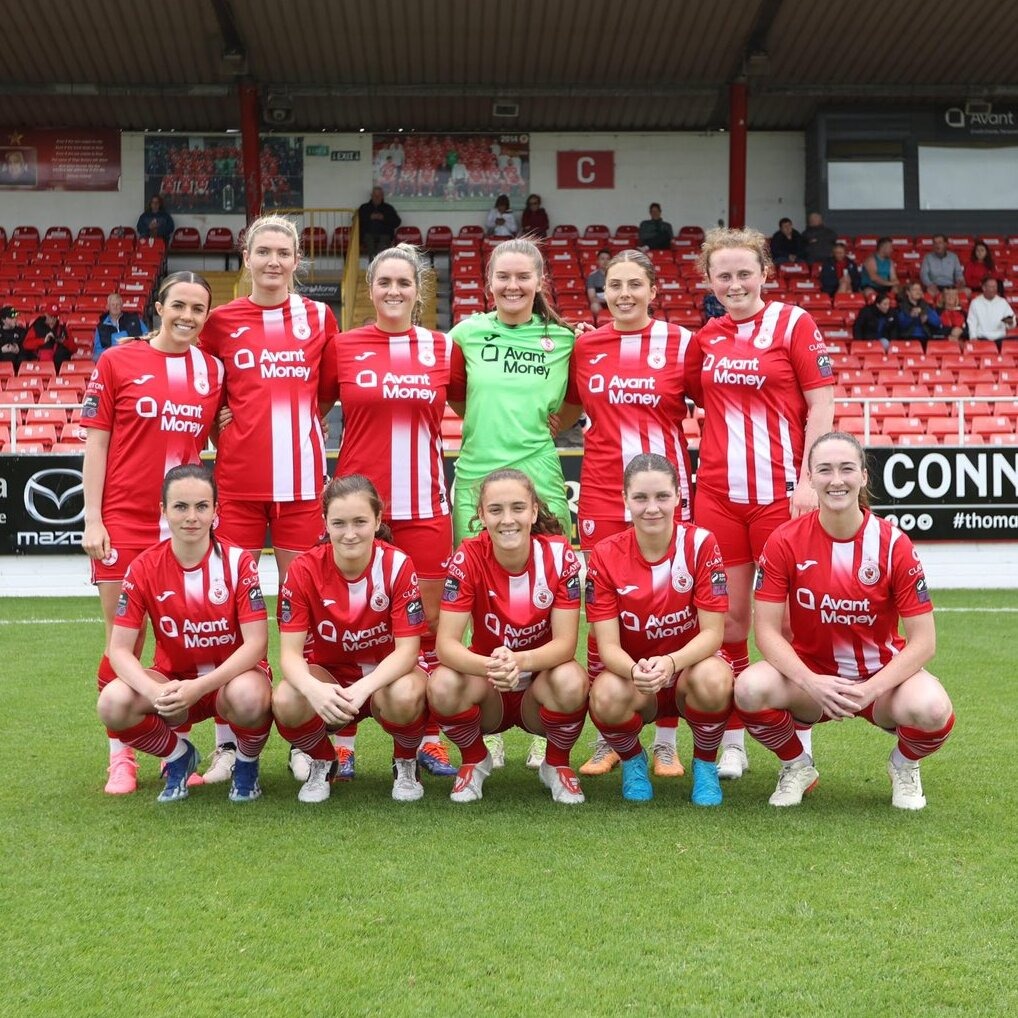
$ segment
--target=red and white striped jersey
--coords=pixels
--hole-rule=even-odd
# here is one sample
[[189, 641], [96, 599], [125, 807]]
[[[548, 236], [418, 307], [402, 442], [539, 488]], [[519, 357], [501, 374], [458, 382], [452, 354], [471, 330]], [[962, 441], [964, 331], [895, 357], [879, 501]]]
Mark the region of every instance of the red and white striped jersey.
[[202, 562], [191, 570], [183, 568], [173, 553], [171, 541], [167, 540], [144, 551], [128, 566], [113, 624], [137, 631], [144, 627], [146, 616], [151, 619], [156, 642], [153, 668], [174, 679], [191, 679], [208, 673], [232, 655], [243, 643], [240, 625], [267, 619], [256, 563], [247, 550], [214, 541]]
[[678, 470], [682, 520], [691, 519], [690, 463], [681, 421], [687, 414], [685, 396], [690, 386], [688, 375], [691, 365], [695, 375], [699, 364], [690, 330], [654, 319], [642, 333], [622, 334], [611, 323], [579, 337], [572, 353], [566, 402], [582, 405], [591, 425], [585, 433], [578, 515], [582, 518], [631, 520], [622, 498], [623, 474], [628, 462], [641, 453], [658, 453], [672, 462]]
[[804, 391], [834, 384], [832, 364], [822, 336], [811, 316], [799, 307], [770, 301], [757, 316], [737, 323], [728, 315], [708, 321], [695, 337], [701, 403], [706, 413], [700, 445], [697, 484], [737, 504], [766, 504], [790, 497], [798, 481], [804, 446], [807, 407]]
[[640, 551], [635, 530], [630, 529], [605, 539], [596, 546], [588, 562], [586, 589], [586, 615], [589, 623], [617, 618], [619, 622], [620, 646], [635, 660], [674, 652], [687, 644], [699, 631], [698, 609], [725, 613], [728, 609], [727, 577], [716, 539], [710, 531], [688, 524], [678, 524], [667, 554], [658, 562], [648, 562]]
[[146, 341], [138, 340], [110, 348], [98, 361], [85, 391], [81, 420], [82, 427], [110, 432], [102, 506], [103, 521], [115, 546], [146, 547], [170, 535], [160, 515], [161, 488], [166, 472], [176, 465], [198, 463], [223, 398], [224, 371], [222, 362], [195, 347], [176, 355], [155, 350]]
[[[475, 537], [465, 539], [451, 561], [442, 596], [442, 611], [472, 614], [471, 651], [488, 657], [496, 647], [504, 646], [515, 651], [535, 648], [547, 643], [552, 639], [551, 614], [553, 609], [580, 610], [580, 562], [564, 537], [553, 535], [532, 535], [530, 557], [525, 570], [517, 575], [510, 574], [498, 563], [489, 534], [485, 531]], [[524, 685], [531, 676], [520, 676]]]
[[336, 342], [339, 393], [344, 415], [344, 431], [335, 475], [360, 473], [371, 479], [384, 503], [386, 519], [399, 520], [428, 519], [449, 514], [442, 458], [441, 424], [445, 407], [452, 342], [446, 335], [417, 326], [406, 333], [389, 334], [372, 324], [340, 335]]
[[412, 562], [404, 553], [390, 544], [376, 539], [368, 565], [360, 576], [352, 580], [345, 578], [335, 563], [331, 543], [322, 544], [297, 557], [291, 564], [280, 590], [277, 613], [280, 632], [308, 633], [311, 646], [304, 649], [308, 660], [330, 670], [342, 684], [350, 684], [369, 672], [393, 651], [395, 637], [422, 636], [428, 631], [417, 578]]
[[781, 525], [766, 542], [756, 576], [756, 598], [763, 601], [788, 602], [793, 646], [802, 661], [815, 673], [863, 680], [879, 671], [906, 643], [898, 631], [898, 618], [923, 614], [933, 610], [922, 565], [910, 539], [887, 521], [866, 511], [862, 526], [851, 541], [836, 541], [822, 528], [818, 510]]
[[220, 436], [216, 472], [221, 495], [227, 498], [284, 502], [316, 499], [321, 493], [326, 471], [324, 439], [319, 418], [319, 400], [335, 400], [336, 388], [333, 340], [338, 331], [333, 312], [326, 305], [292, 293], [282, 305], [264, 308], [243, 297], [212, 311], [200, 336], [201, 347], [223, 360], [226, 371], [226, 398], [234, 418]]

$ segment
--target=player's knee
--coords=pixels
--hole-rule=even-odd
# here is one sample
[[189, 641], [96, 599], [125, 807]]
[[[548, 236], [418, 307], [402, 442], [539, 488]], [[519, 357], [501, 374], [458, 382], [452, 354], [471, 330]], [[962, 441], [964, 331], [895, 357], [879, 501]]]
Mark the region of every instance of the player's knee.
[[944, 688], [934, 679], [923, 683], [921, 689], [917, 689], [907, 704], [906, 711], [908, 719], [905, 723], [911, 727], [915, 727], [925, 731], [937, 731], [946, 725], [953, 711], [953, 706]]
[[97, 706], [97, 713], [101, 722], [108, 728], [115, 730], [119, 728], [129, 727], [131, 710], [136, 695], [125, 683], [118, 679], [114, 679], [104, 686], [98, 697]]
[[550, 670], [549, 675], [549, 682], [556, 698], [567, 710], [575, 710], [582, 706], [587, 696], [588, 680], [587, 676], [576, 661], [569, 661]]
[[284, 679], [274, 690], [271, 699], [271, 711], [276, 720], [285, 725], [299, 724], [302, 718], [307, 712], [308, 703], [297, 689]]
[[382, 707], [386, 716], [398, 723], [406, 723], [414, 720], [423, 713], [425, 701], [424, 689], [425, 681], [414, 673], [410, 673], [399, 678], [383, 690], [379, 690], [375, 695], [384, 694], [379, 698], [383, 700]]
[[427, 683], [427, 698], [430, 705], [440, 714], [451, 714], [459, 712], [461, 703], [464, 697], [465, 679], [461, 674], [445, 666], [440, 666], [431, 673]]
[[736, 708], [744, 711], [755, 712], [765, 709], [769, 706], [770, 692], [769, 671], [766, 666], [757, 663], [746, 668], [734, 682], [734, 700]]
[[590, 712], [599, 720], [609, 723], [615, 723], [623, 720], [630, 714], [626, 684], [620, 677], [605, 670], [596, 680], [590, 690], [589, 697]]
[[731, 668], [718, 657], [711, 657], [694, 665], [689, 669], [687, 680], [689, 690], [697, 701], [710, 710], [720, 710], [730, 702], [734, 680]]
[[268, 684], [263, 677], [252, 672], [248, 672], [234, 678], [226, 687], [227, 704], [232, 720], [245, 727], [263, 722], [270, 710], [271, 700], [271, 691]]

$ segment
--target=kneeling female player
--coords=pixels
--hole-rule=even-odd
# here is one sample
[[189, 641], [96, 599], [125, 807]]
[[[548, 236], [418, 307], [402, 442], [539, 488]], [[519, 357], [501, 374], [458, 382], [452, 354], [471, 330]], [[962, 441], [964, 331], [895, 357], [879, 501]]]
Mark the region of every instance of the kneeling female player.
[[[481, 734], [501, 732], [515, 726], [548, 739], [547, 754], [538, 771], [556, 803], [581, 804], [585, 798], [568, 758], [586, 715], [587, 678], [575, 659], [580, 601], [579, 561], [527, 474], [513, 468], [491, 472], [481, 483], [476, 513], [484, 529], [478, 536], [464, 540], [450, 564], [440, 616], [437, 647], [440, 665], [429, 678], [428, 695], [432, 712], [446, 734], [461, 750], [462, 762], [450, 799], [461, 804], [482, 799], [482, 785], [494, 763]], [[474, 624], [469, 648], [461, 643], [468, 622]]]
[[[916, 811], [925, 807], [918, 762], [941, 747], [955, 723], [951, 702], [941, 684], [924, 668], [935, 652], [933, 609], [920, 560], [909, 538], [890, 523], [867, 511], [865, 453], [855, 438], [835, 431], [819, 438], [808, 452], [809, 481], [819, 500], [819, 509], [780, 526], [766, 542], [756, 581], [755, 629], [758, 646], [765, 659], [742, 672], [736, 684], [736, 706], [751, 735], [777, 754], [782, 764], [776, 789], [769, 801], [774, 806], [794, 806], [818, 783], [818, 773], [794, 726], [859, 716], [898, 736], [887, 765], [892, 786], [892, 806]], [[792, 634], [790, 643], [782, 634], [782, 617], [787, 600]], [[899, 617], [903, 620], [904, 638], [898, 632]]]
[[591, 719], [622, 761], [622, 793], [628, 801], [646, 801], [653, 797], [646, 757], [638, 739], [644, 724], [677, 708], [692, 730], [694, 747], [691, 801], [700, 806], [719, 806], [723, 800], [715, 760], [731, 707], [733, 674], [727, 662], [717, 654], [722, 642], [727, 601], [726, 573], [715, 538], [708, 530], [674, 520], [680, 496], [675, 466], [661, 455], [644, 453], [632, 458], [624, 473], [624, 498], [634, 526], [597, 544], [588, 564], [586, 617], [593, 626], [604, 669], [594, 682], [590, 694]]
[[328, 733], [373, 716], [394, 739], [392, 798], [398, 801], [416, 801], [425, 794], [417, 772], [416, 753], [423, 732], [426, 675], [417, 664], [421, 638], [428, 630], [417, 579], [411, 559], [381, 537], [383, 504], [371, 482], [365, 476], [355, 474], [332, 479], [321, 498], [328, 540], [293, 560], [281, 587], [278, 608], [283, 679], [274, 692], [272, 708], [282, 738], [311, 758], [309, 774], [298, 793], [300, 802], [322, 802], [329, 798], [337, 762]]
[[[267, 619], [255, 562], [247, 551], [217, 541], [210, 531], [218, 508], [215, 481], [204, 467], [194, 464], [174, 467], [166, 474], [162, 491], [162, 513], [172, 536], [138, 555], [128, 568], [114, 620], [108, 659], [118, 678], [106, 684], [99, 695], [98, 712], [112, 739], [165, 760], [166, 786], [157, 801], [170, 802], [188, 797], [188, 779], [196, 770], [200, 756], [192, 743], [172, 729], [219, 715], [230, 723], [238, 741], [229, 799], [239, 803], [259, 798], [258, 759], [270, 731], [271, 680], [267, 663]], [[157, 645], [152, 669], [145, 669], [134, 652], [147, 618], [151, 620]]]

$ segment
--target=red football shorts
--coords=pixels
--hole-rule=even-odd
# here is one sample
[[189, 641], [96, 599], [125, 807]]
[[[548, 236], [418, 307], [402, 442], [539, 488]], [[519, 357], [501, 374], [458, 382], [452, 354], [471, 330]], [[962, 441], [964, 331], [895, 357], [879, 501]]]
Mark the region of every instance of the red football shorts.
[[96, 584], [103, 582], [120, 582], [124, 579], [128, 566], [147, 548], [143, 547], [125, 547], [116, 545], [111, 536], [111, 542], [113, 546], [109, 557], [103, 560], [91, 559], [91, 583]]
[[219, 505], [219, 520], [215, 535], [228, 543], [253, 551], [259, 551], [266, 545], [266, 531], [271, 532], [271, 546], [287, 551], [304, 552], [316, 545], [324, 533], [324, 524], [320, 501], [316, 499], [291, 502], [221, 499]]
[[695, 524], [710, 531], [716, 536], [725, 566], [735, 566], [759, 561], [765, 542], [777, 527], [790, 519], [790, 500], [784, 499], [769, 504], [736, 504], [707, 490], [699, 489], [696, 494], [694, 508]]
[[387, 520], [393, 535], [392, 543], [409, 556], [419, 577], [428, 580], [444, 580], [453, 548], [453, 536], [452, 517], [447, 515], [418, 520]]

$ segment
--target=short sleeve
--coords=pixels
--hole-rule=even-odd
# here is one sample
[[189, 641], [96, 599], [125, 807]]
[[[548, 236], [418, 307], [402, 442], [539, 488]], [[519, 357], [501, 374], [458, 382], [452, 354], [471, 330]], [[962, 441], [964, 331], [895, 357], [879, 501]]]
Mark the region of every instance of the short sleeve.
[[86, 387], [81, 414], [81, 425], [86, 428], [94, 428], [105, 431], [112, 431], [115, 413], [116, 383], [112, 357], [99, 358]]
[[832, 361], [825, 344], [823, 336], [812, 317], [804, 311], [798, 318], [793, 327], [789, 355], [798, 382], [803, 391], [834, 384], [834, 374]]
[[418, 580], [411, 561], [406, 559], [395, 578], [390, 595], [392, 632], [395, 638], [404, 637], [421, 636], [428, 632]]
[[714, 612], [727, 612], [729, 607], [727, 577], [722, 556], [717, 541], [713, 534], [708, 533], [707, 537], [703, 540], [697, 552], [693, 601], [696, 608]]
[[595, 548], [588, 562], [586, 588], [586, 615], [588, 622], [605, 621], [619, 616], [620, 608], [617, 589], [604, 561], [599, 548]]
[[778, 603], [786, 602], [789, 592], [789, 573], [788, 550], [780, 533], [774, 533], [767, 540], [757, 567], [754, 585], [755, 597], [759, 600]]
[[331, 308], [325, 307], [325, 328], [326, 338], [322, 352], [319, 370], [318, 402], [335, 402], [338, 398], [339, 389], [338, 372], [338, 354], [337, 347], [339, 331], [334, 314]]
[[581, 591], [580, 578], [580, 562], [573, 549], [566, 544], [563, 554], [563, 564], [555, 592], [554, 608], [569, 610], [578, 610], [580, 606]]
[[463, 403], [466, 399], [467, 381], [466, 362], [463, 352], [458, 342], [454, 340], [452, 346], [450, 361], [450, 373], [447, 397], [450, 402]]
[[923, 567], [917, 551], [908, 536], [899, 532], [892, 548], [891, 557], [891, 583], [894, 599], [899, 615], [904, 618], [928, 613], [934, 610]]
[[136, 561], [128, 567], [122, 584], [122, 588], [114, 614], [114, 625], [120, 627], [133, 630], [140, 630], [144, 628], [147, 615], [144, 590], [146, 588], [144, 566]]
[[237, 619], [240, 624], [267, 621], [266, 605], [261, 588], [258, 567], [250, 553], [244, 550], [239, 558], [238, 573], [238, 587], [235, 593]]
[[281, 632], [309, 632], [313, 626], [307, 592], [313, 585], [304, 563], [298, 559], [290, 564], [285, 582], [280, 586], [277, 608], [277, 622]]

